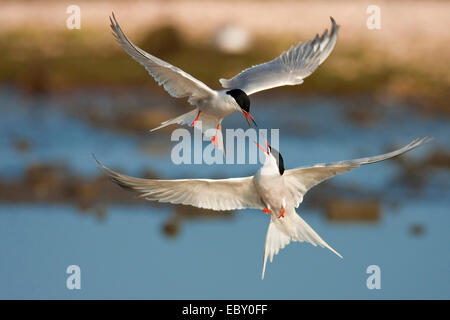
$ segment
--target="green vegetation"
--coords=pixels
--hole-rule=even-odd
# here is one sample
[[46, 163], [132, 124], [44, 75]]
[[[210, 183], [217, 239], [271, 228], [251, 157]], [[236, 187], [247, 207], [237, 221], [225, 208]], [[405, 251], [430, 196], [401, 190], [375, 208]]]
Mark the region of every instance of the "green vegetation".
[[[154, 83], [143, 68], [129, 57], [115, 42], [112, 35], [92, 30], [82, 30], [74, 32], [46, 33], [33, 30], [21, 30], [0, 35], [0, 83], [13, 84], [31, 92], [43, 92], [83, 86], [153, 86]], [[420, 65], [402, 65], [384, 58], [382, 53], [377, 53], [367, 49], [362, 43], [360, 47], [346, 47], [341, 43], [330, 59], [305, 81], [301, 89], [290, 87], [282, 88], [283, 92], [318, 94], [382, 93], [407, 98], [417, 98], [433, 109], [448, 111], [449, 90], [446, 77], [424, 68], [420, 69]], [[291, 39], [255, 39], [250, 49], [238, 54], [229, 54], [219, 51], [211, 43], [186, 41], [180, 31], [167, 24], [151, 31], [133, 40], [142, 48], [185, 70], [214, 88], [219, 88], [218, 79], [222, 77], [229, 78], [245, 68], [274, 58], [293, 43]]]

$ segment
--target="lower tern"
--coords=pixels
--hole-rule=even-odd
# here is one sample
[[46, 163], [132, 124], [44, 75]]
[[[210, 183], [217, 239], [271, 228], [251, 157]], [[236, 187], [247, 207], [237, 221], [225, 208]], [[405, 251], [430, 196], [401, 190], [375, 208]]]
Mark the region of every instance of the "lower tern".
[[265, 160], [263, 165], [254, 176], [224, 179], [190, 179], [160, 180], [136, 178], [116, 172], [106, 167], [97, 160], [98, 165], [106, 172], [115, 183], [127, 189], [140, 193], [139, 197], [149, 200], [177, 204], [189, 205], [200, 208], [216, 210], [260, 209], [270, 215], [270, 221], [266, 236], [262, 272], [263, 280], [268, 257], [272, 263], [274, 256], [282, 249], [292, 241], [305, 242], [327, 248], [341, 258], [343, 257], [318, 235], [296, 212], [308, 190], [325, 180], [339, 174], [345, 173], [362, 165], [382, 161], [405, 153], [421, 145], [430, 139], [425, 137], [413, 141], [409, 144], [397, 150], [377, 156], [330, 163], [318, 164], [308, 167], [300, 167], [285, 171], [283, 158], [280, 153], [266, 142], [266, 148], [259, 146], [265, 154]]
[[326, 29], [320, 37], [317, 33], [315, 38], [304, 43], [300, 42], [273, 60], [246, 69], [231, 79], [219, 79], [224, 90], [214, 90], [192, 76], [180, 69], [146, 52], [131, 42], [124, 33], [118, 23], [113, 13], [110, 18], [112, 31], [118, 43], [132, 58], [145, 67], [149, 74], [172, 96], [176, 98], [188, 98], [188, 102], [193, 105], [195, 109], [178, 117], [165, 121], [158, 127], [150, 131], [154, 131], [172, 124], [182, 124], [196, 127], [200, 120], [202, 124], [201, 129], [206, 138], [210, 138], [217, 148], [224, 152], [221, 124], [223, 119], [235, 111], [242, 111], [250, 127], [250, 119], [257, 125], [250, 112], [250, 102], [249, 95], [267, 89], [288, 85], [297, 85], [303, 83], [303, 79], [313, 73], [317, 68], [331, 53], [336, 43], [339, 26], [335, 23], [334, 19], [330, 17], [332, 25], [330, 33]]

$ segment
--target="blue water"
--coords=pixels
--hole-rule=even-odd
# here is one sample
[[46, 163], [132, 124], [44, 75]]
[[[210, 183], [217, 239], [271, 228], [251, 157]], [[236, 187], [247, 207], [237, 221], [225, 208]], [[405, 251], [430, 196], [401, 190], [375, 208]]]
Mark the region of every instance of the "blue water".
[[[294, 299], [337, 298], [399, 299], [412, 298], [436, 299], [449, 298], [450, 245], [448, 231], [450, 220], [447, 201], [431, 204], [416, 200], [404, 206], [393, 215], [388, 210], [383, 221], [376, 225], [331, 225], [315, 212], [305, 212], [305, 220], [344, 256], [343, 261], [327, 250], [306, 244], [293, 243], [281, 251], [267, 267], [265, 281], [260, 279], [263, 246], [268, 217], [256, 211], [242, 212], [231, 222], [199, 222], [190, 224], [176, 240], [171, 241], [161, 236], [159, 229], [168, 211], [145, 208], [113, 207], [106, 222], [100, 223], [92, 217], [81, 218], [73, 208], [61, 206], [46, 206], [6, 205], [0, 206], [0, 250], [2, 259], [0, 265], [0, 298], [52, 298], [209, 299]], [[80, 265], [82, 289], [70, 291], [65, 286], [67, 265]], [[377, 264], [381, 269], [381, 290], [369, 290], [366, 286], [366, 267]], [[408, 231], [408, 223], [423, 223], [427, 232], [421, 237], [411, 237]]]
[[[177, 238], [169, 239], [162, 234], [161, 228], [175, 207], [133, 206], [110, 206], [106, 220], [100, 222], [91, 215], [80, 215], [77, 209], [69, 205], [35, 204], [0, 204], [0, 298], [70, 298], [258, 299], [368, 298], [373, 299], [435, 298], [450, 299], [450, 229], [448, 171], [439, 170], [418, 197], [399, 192], [397, 209], [385, 203], [381, 221], [374, 224], [332, 224], [318, 211], [301, 207], [297, 210], [318, 233], [344, 256], [343, 261], [327, 250], [306, 244], [293, 243], [281, 251], [267, 267], [265, 281], [260, 280], [263, 248], [268, 219], [266, 215], [254, 210], [241, 211], [230, 220], [199, 220], [186, 222]], [[0, 94], [0, 151], [0, 176], [15, 179], [22, 177], [25, 169], [30, 163], [61, 161], [78, 174], [88, 176], [99, 173], [91, 155], [93, 151], [107, 166], [116, 167], [129, 174], [139, 174], [143, 168], [150, 168], [168, 178], [207, 177], [229, 177], [252, 174], [259, 165], [174, 166], [171, 162], [169, 153], [148, 154], [141, 151], [141, 143], [170, 144], [168, 133], [127, 134], [93, 126], [59, 108], [66, 100], [58, 97], [37, 102], [34, 98], [24, 96], [13, 90], [1, 89]], [[363, 127], [348, 121], [343, 110], [347, 110], [343, 101], [336, 99], [278, 99], [252, 99], [253, 110], [260, 127], [280, 128], [280, 148], [288, 168], [320, 162], [334, 161], [382, 153], [393, 144], [402, 146], [418, 136], [434, 136], [433, 142], [406, 155], [411, 159], [419, 160], [434, 148], [450, 148], [450, 130], [447, 120], [437, 116], [424, 117], [406, 106], [379, 106], [383, 113], [373, 126]], [[333, 179], [336, 184], [354, 184], [376, 192], [389, 188], [393, 177], [399, 170], [396, 162], [388, 161], [358, 169]], [[82, 273], [82, 290], [66, 289], [66, 267], [73, 264], [79, 265]], [[366, 288], [366, 267], [377, 264], [381, 269], [381, 290], [371, 290]], [[26, 153], [15, 152], [11, 141], [19, 136], [31, 142], [31, 150]], [[224, 128], [244, 127], [242, 116], [235, 114], [224, 121]], [[412, 236], [409, 230], [415, 223], [425, 228], [422, 235]], [[107, 106], [112, 103], [106, 95], [98, 99]]]

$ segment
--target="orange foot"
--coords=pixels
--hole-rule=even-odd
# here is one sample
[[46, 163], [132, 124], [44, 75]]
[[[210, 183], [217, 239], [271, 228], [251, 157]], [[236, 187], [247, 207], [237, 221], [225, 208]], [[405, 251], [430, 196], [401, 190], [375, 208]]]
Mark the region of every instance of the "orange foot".
[[285, 209], [284, 207], [279, 217], [280, 218], [284, 218]]
[[262, 211], [268, 214], [270, 214], [270, 210], [266, 208], [265, 207]]
[[217, 142], [218, 138], [217, 140], [218, 131], [220, 127], [220, 124], [218, 124], [216, 130], [217, 128], [215, 136], [211, 139], [211, 140], [216, 147], [218, 146], [218, 140]]
[[195, 119], [191, 124], [191, 126], [195, 127], [194, 126], [196, 125], [199, 118], [199, 116], [201, 112], [201, 110], [199, 110], [197, 115]]

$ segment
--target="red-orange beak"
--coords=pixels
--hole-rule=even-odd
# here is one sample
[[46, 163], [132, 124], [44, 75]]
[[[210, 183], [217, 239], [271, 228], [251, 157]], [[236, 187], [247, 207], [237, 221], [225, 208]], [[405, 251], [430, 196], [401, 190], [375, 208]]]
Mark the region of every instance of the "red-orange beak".
[[259, 143], [255, 142], [258, 147], [265, 153], [268, 155], [270, 154], [269, 148], [269, 144], [268, 143], [266, 139], [266, 141], [267, 149], [264, 149]]
[[257, 125], [254, 119], [251, 114], [243, 110], [242, 111], [242, 112], [246, 119], [250, 128], [251, 125], [250, 124], [249, 118], [250, 118], [257, 128]]

